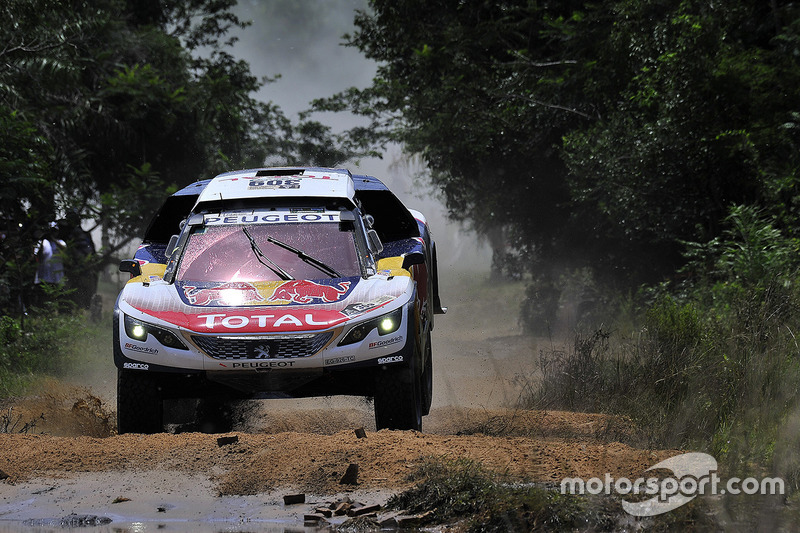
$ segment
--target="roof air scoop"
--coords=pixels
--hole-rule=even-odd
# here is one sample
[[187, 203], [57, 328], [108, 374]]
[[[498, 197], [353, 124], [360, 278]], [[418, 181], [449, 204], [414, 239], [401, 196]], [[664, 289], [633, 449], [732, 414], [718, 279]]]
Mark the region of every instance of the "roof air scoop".
[[256, 172], [256, 177], [279, 176], [290, 176], [303, 175], [306, 169], [298, 168], [296, 169], [288, 168], [286, 169], [272, 169], [260, 170]]

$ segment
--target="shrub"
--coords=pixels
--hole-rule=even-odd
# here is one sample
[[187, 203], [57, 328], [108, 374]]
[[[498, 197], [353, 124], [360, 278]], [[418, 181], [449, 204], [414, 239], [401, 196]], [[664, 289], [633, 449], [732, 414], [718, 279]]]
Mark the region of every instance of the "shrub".
[[[417, 485], [393, 497], [387, 502], [387, 506], [407, 513], [424, 514], [427, 524], [444, 524], [460, 521], [457, 531], [489, 533], [527, 532], [532, 531], [616, 531], [629, 529], [631, 524], [630, 516], [625, 513], [617, 497], [604, 495], [593, 496], [562, 494], [558, 488], [539, 485], [504, 483], [500, 477], [484, 469], [481, 464], [464, 458], [430, 457], [415, 467], [409, 477], [409, 481], [418, 481]], [[638, 522], [644, 529], [656, 531], [686, 531], [719, 529], [712, 516], [701, 502], [692, 502], [678, 511], [653, 518], [646, 518]]]
[[73, 365], [80, 356], [81, 340], [90, 336], [90, 328], [82, 314], [45, 313], [27, 317], [24, 330], [15, 319], [7, 316], [0, 316], [0, 389], [0, 398], [19, 394], [30, 384], [41, 376], [58, 374]]
[[732, 207], [723, 236], [706, 244], [688, 243], [686, 278], [679, 283], [664, 284], [641, 292], [640, 327], [610, 335], [601, 330], [576, 335], [572, 348], [546, 352], [541, 355], [542, 379], [525, 400], [528, 405], [588, 410], [630, 416], [647, 435], [649, 446], [683, 448], [712, 453], [729, 474], [782, 476], [793, 491], [800, 487], [800, 398], [800, 342], [795, 335], [800, 329], [800, 288], [795, 280], [800, 260], [796, 239], [786, 237], [767, 217], [750, 207]]

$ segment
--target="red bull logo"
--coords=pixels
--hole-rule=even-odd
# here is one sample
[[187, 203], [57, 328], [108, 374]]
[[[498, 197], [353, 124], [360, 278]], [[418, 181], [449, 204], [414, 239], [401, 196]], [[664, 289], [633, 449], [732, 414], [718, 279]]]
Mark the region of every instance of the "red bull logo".
[[244, 282], [230, 282], [218, 286], [207, 288], [198, 288], [194, 286], [183, 286], [184, 294], [191, 305], [205, 306], [215, 302], [230, 305], [238, 305], [246, 302], [263, 301], [264, 297], [259, 293], [255, 286], [250, 283]]
[[351, 281], [341, 282], [336, 286], [319, 284], [312, 281], [300, 280], [293, 280], [280, 285], [274, 292], [268, 301], [275, 301], [279, 300], [302, 304], [315, 303], [330, 303], [338, 301], [348, 290], [351, 284]]

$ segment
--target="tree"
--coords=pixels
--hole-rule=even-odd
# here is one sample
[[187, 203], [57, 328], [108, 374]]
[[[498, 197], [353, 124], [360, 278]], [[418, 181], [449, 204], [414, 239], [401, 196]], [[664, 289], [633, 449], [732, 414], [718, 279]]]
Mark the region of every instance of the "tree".
[[[41, 227], [72, 212], [101, 225], [105, 234], [103, 260], [109, 260], [121, 247], [142, 232], [155, 206], [174, 188], [221, 171], [264, 164], [266, 158], [288, 164], [349, 157], [353, 151], [338, 148], [330, 132], [310, 121], [301, 128], [293, 126], [277, 106], [256, 101], [252, 95], [266, 82], [251, 75], [248, 64], [235, 58], [226, 50], [230, 28], [246, 26], [230, 11], [236, 0], [9, 0], [0, 7], [0, 38], [4, 44], [0, 50], [0, 120], [11, 124], [3, 133], [7, 146], [0, 150], [0, 174], [4, 188], [0, 200], [0, 216], [12, 229]], [[0, 277], [7, 274], [0, 265]]]
[[373, 140], [402, 142], [410, 152], [423, 156], [434, 184], [442, 190], [452, 217], [470, 221], [480, 231], [499, 224], [510, 228], [515, 248], [525, 253], [534, 274], [551, 277], [572, 267], [589, 266], [604, 281], [632, 286], [670, 275], [682, 264], [681, 240], [714, 238], [731, 204], [761, 204], [797, 231], [797, 169], [798, 11], [794, 5], [751, 1], [677, 2], [622, 0], [606, 5], [581, 1], [497, 2], [403, 1], [371, 0], [371, 12], [361, 12], [356, 19], [357, 31], [348, 42], [381, 65], [371, 88], [347, 91], [317, 104], [320, 109], [348, 108], [371, 118]]
[[579, 61], [570, 51], [586, 46], [594, 35], [570, 35], [574, 2], [521, 3], [512, 1], [467, 3], [408, 1], [400, 3], [372, 1], [374, 15], [362, 11], [355, 21], [360, 30], [348, 41], [381, 66], [372, 86], [362, 92], [354, 89], [318, 104], [318, 108], [336, 110], [346, 107], [371, 118], [373, 139], [399, 141], [411, 152], [420, 154], [427, 164], [433, 183], [443, 191], [452, 218], [468, 221], [481, 233], [497, 226], [509, 227], [513, 245], [531, 261], [536, 260], [536, 270], [547, 274], [555, 264], [548, 260], [562, 255], [562, 235], [570, 218], [569, 191], [565, 180], [566, 168], [558, 148], [562, 138], [570, 129], [590, 120], [596, 112], [590, 100], [570, 98], [583, 89], [585, 75], [571, 77], [570, 72], [581, 72]]
[[798, 96], [798, 62], [794, 53], [777, 44], [785, 27], [775, 28], [776, 17], [783, 19], [792, 15], [789, 10], [774, 12], [768, 4], [759, 2], [683, 3], [667, 8], [658, 2], [617, 4], [615, 32], [605, 45], [607, 56], [628, 59], [621, 91], [605, 95], [605, 113], [594, 122], [565, 136], [564, 155], [569, 167], [572, 202], [578, 215], [590, 214], [587, 236], [597, 245], [618, 251], [626, 271], [638, 274], [634, 279], [648, 279], [642, 265], [660, 275], [671, 273], [682, 264], [682, 240], [709, 240], [719, 235], [731, 205], [745, 204], [763, 206], [797, 228], [785, 215], [797, 208], [792, 206], [798, 166], [796, 142], [783, 126], [791, 118]]
[[21, 118], [19, 114], [0, 105], [0, 176], [4, 177], [0, 183], [0, 260], [0, 309], [21, 311], [23, 295], [29, 292], [34, 282], [35, 264], [32, 260], [35, 243], [35, 233], [30, 221], [48, 218], [44, 215], [49, 209], [54, 193], [51, 182], [47, 180], [50, 146], [36, 131], [33, 125]]

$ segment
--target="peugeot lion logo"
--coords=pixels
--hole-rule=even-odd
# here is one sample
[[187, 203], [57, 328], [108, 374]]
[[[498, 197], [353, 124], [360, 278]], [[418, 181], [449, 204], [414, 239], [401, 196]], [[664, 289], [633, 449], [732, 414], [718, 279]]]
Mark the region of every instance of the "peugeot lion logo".
[[261, 345], [254, 348], [255, 353], [255, 358], [260, 359], [264, 359], [269, 358], [270, 354], [270, 349], [269, 345]]

